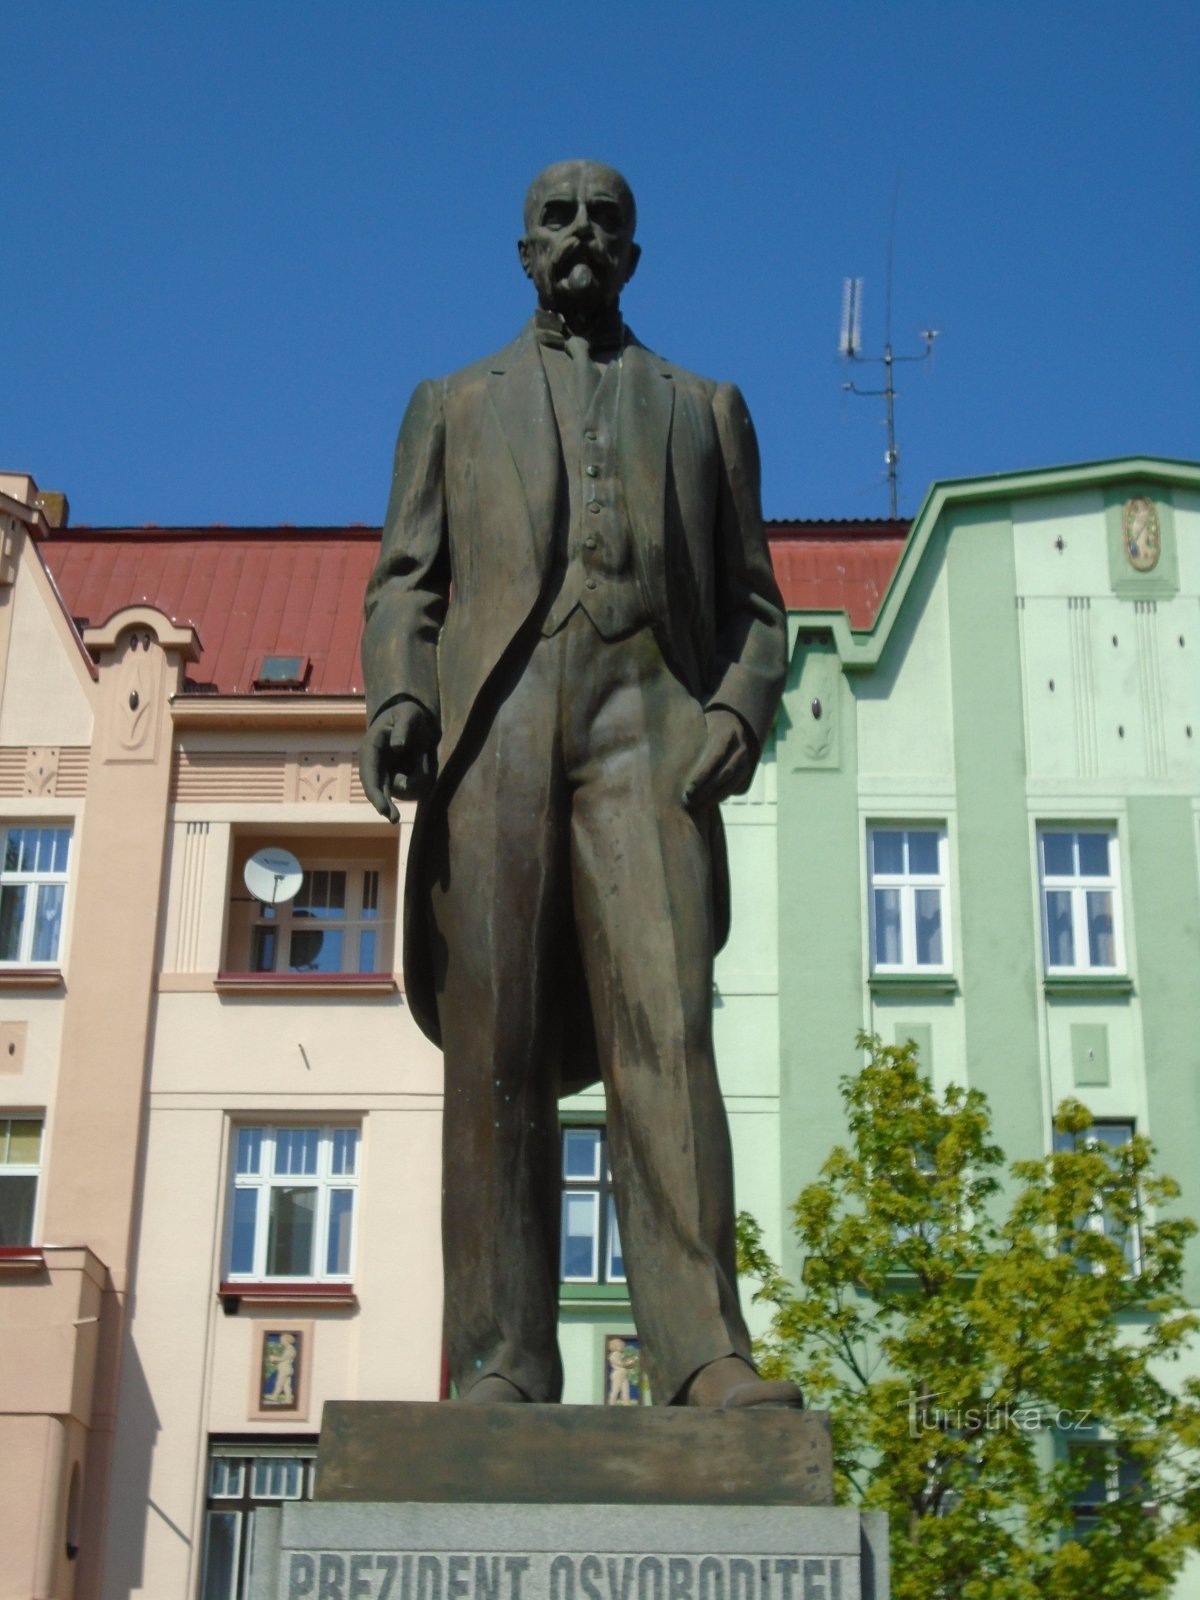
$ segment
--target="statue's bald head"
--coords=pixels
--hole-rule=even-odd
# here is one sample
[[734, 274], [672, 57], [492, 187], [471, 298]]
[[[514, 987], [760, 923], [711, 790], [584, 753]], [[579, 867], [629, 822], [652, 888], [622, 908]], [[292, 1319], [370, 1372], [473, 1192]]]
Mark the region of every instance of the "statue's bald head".
[[634, 272], [641, 251], [633, 240], [637, 212], [632, 191], [623, 176], [605, 164], [584, 160], [568, 160], [547, 167], [531, 182], [524, 207], [525, 233], [518, 246], [524, 270], [536, 285], [541, 306], [558, 312], [574, 325], [586, 325], [603, 312], [616, 308], [622, 289]]
[[574, 186], [582, 182], [596, 192], [606, 191], [620, 204], [625, 215], [630, 236], [635, 232], [637, 216], [634, 195], [626, 179], [616, 170], [602, 163], [584, 159], [572, 159], [555, 163], [544, 169], [531, 182], [525, 198], [524, 221], [526, 233], [536, 224], [543, 198], [563, 186]]

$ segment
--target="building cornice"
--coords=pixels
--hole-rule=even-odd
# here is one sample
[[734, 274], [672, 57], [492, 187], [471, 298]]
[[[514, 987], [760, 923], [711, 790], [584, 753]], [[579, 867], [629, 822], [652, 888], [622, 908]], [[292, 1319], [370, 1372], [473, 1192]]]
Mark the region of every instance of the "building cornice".
[[272, 694], [259, 691], [251, 695], [232, 696], [186, 693], [173, 696], [170, 705], [173, 724], [178, 727], [239, 729], [288, 728], [339, 729], [362, 733], [366, 727], [365, 699], [360, 695], [309, 697], [303, 694]]

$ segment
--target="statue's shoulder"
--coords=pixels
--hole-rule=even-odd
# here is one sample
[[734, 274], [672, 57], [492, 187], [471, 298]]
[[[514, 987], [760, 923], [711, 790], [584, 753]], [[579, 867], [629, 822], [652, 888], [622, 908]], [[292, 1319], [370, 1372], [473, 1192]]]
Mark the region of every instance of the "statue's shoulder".
[[458, 395], [485, 383], [489, 374], [505, 370], [520, 355], [529, 336], [528, 331], [524, 328], [517, 338], [493, 354], [457, 370], [436, 381], [437, 386], [447, 396]]
[[685, 367], [662, 356], [644, 344], [630, 333], [627, 349], [638, 351], [638, 358], [647, 361], [675, 383], [679, 391], [691, 391], [711, 402], [719, 391], [730, 386], [691, 371]]

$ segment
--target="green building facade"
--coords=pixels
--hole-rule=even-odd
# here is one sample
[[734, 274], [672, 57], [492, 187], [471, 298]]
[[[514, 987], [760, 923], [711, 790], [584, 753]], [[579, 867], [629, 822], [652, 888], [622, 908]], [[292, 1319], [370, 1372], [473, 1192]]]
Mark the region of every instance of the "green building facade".
[[[860, 1027], [890, 1043], [913, 1039], [937, 1087], [954, 1080], [987, 1092], [997, 1140], [1011, 1161], [1051, 1150], [1054, 1107], [1074, 1095], [1092, 1110], [1098, 1137], [1118, 1143], [1136, 1128], [1155, 1142], [1159, 1168], [1181, 1184], [1180, 1212], [1200, 1220], [1200, 465], [1133, 457], [1073, 467], [936, 484], [923, 502], [872, 628], [854, 631], [842, 612], [790, 612], [792, 665], [776, 742], [778, 803], [780, 1174], [779, 1211], [783, 1213], [845, 1132], [838, 1080], [862, 1061], [854, 1040]], [[1200, 1241], [1191, 1243], [1185, 1292], [1200, 1306]], [[1176, 1593], [1200, 1594], [1199, 1562], [1193, 1564]], [[794, 1278], [803, 1267], [789, 1238], [783, 1260]]]

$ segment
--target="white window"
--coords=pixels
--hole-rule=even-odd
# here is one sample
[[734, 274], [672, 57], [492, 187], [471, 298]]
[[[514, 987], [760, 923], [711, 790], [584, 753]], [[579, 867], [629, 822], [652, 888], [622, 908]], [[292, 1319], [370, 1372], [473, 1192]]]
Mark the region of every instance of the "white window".
[[1046, 973], [1067, 975], [1094, 972], [1120, 972], [1125, 960], [1121, 938], [1117, 840], [1115, 830], [1101, 827], [1083, 828], [1042, 827], [1038, 833]]
[[356, 868], [320, 867], [305, 871], [300, 889], [293, 899], [277, 906], [256, 902], [251, 938], [249, 971], [260, 973], [330, 974], [379, 971], [380, 869], [372, 867]]
[[33, 1243], [43, 1128], [42, 1119], [23, 1116], [0, 1117], [0, 1246], [25, 1246]]
[[947, 841], [944, 828], [937, 826], [874, 826], [868, 831], [872, 965], [874, 972], [945, 972], [950, 970]]
[[312, 1499], [316, 1447], [308, 1441], [289, 1440], [276, 1446], [259, 1441], [217, 1445], [211, 1447], [205, 1524], [201, 1600], [246, 1600], [250, 1585], [249, 1556], [256, 1508], [261, 1505], [278, 1505], [281, 1500]]
[[[1059, 1151], [1078, 1149], [1104, 1151], [1115, 1170], [1118, 1163], [1117, 1151], [1133, 1139], [1136, 1127], [1132, 1120], [1099, 1120], [1080, 1133], [1054, 1131], [1054, 1150]], [[1111, 1239], [1121, 1247], [1131, 1273], [1138, 1273], [1140, 1260], [1140, 1236], [1137, 1223], [1116, 1217], [1104, 1201], [1103, 1195], [1097, 1195], [1083, 1224], [1090, 1231]]]
[[574, 1284], [625, 1283], [626, 1277], [609, 1167], [605, 1130], [599, 1126], [569, 1126], [562, 1128], [562, 1166], [561, 1281]]
[[1120, 1502], [1134, 1501], [1145, 1515], [1153, 1516], [1156, 1511], [1146, 1464], [1131, 1448], [1112, 1441], [1070, 1442], [1067, 1447], [1072, 1466], [1086, 1474], [1086, 1480], [1075, 1490], [1072, 1501], [1073, 1519], [1072, 1538], [1084, 1541], [1100, 1527], [1107, 1506]]
[[256, 1125], [236, 1127], [233, 1134], [233, 1176], [228, 1228], [227, 1279], [253, 1282], [274, 1280], [349, 1281], [352, 1273], [358, 1169], [359, 1128], [355, 1127], [285, 1127]]
[[3, 829], [3, 850], [0, 859], [0, 966], [54, 965], [59, 960], [70, 841], [70, 828], [20, 825]]

